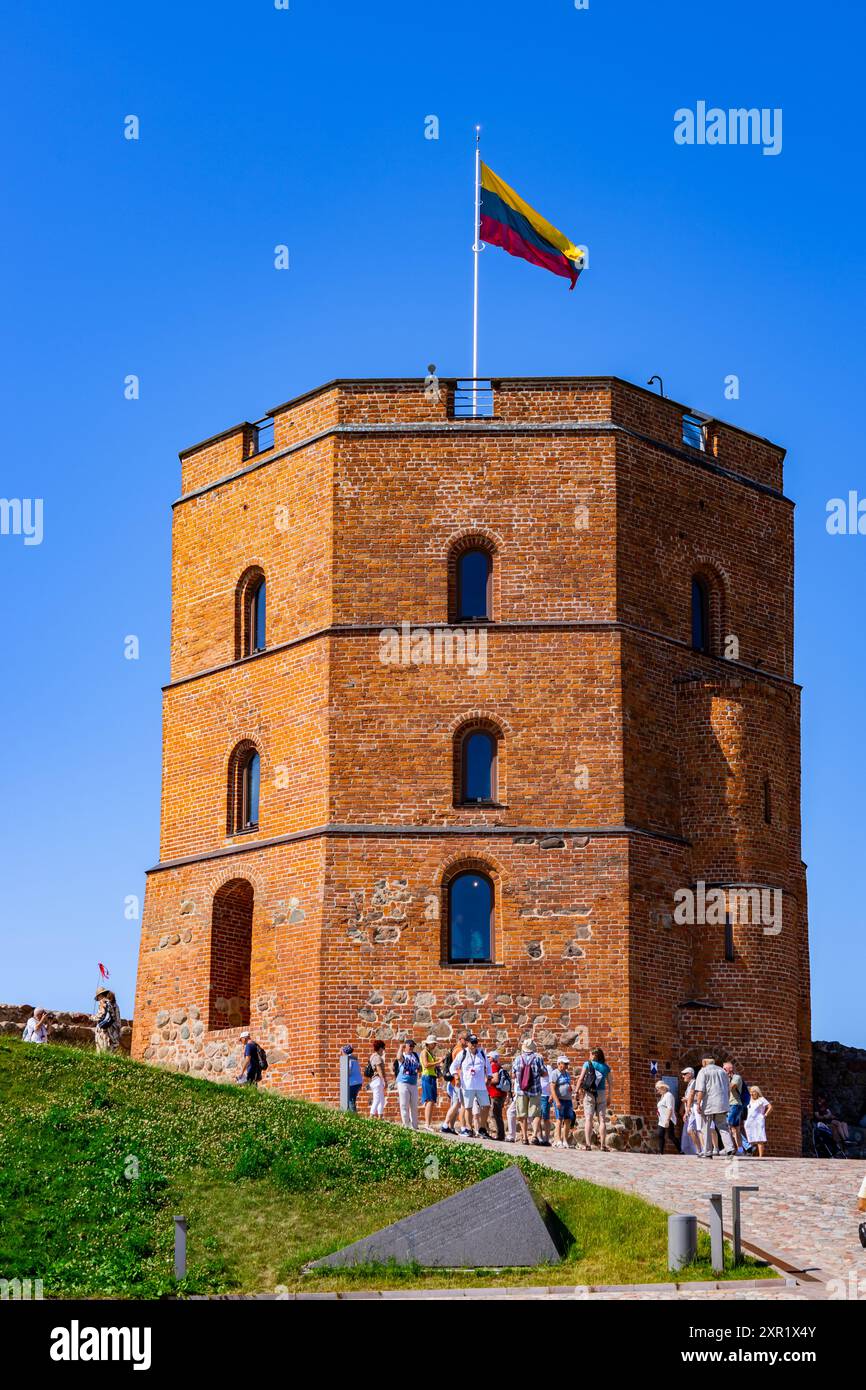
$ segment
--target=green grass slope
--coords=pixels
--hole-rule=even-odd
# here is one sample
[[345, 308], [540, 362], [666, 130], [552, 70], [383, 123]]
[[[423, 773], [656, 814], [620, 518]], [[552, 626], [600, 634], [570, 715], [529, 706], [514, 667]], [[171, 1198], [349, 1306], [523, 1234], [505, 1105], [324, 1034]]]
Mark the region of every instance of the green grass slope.
[[[173, 1213], [183, 1213], [189, 1220], [189, 1271], [180, 1292], [268, 1292], [277, 1289], [516, 1283], [618, 1283], [666, 1280], [666, 1214], [632, 1196], [571, 1179], [519, 1159], [534, 1189], [548, 1200], [569, 1233], [570, 1247], [564, 1263], [541, 1270], [442, 1274], [395, 1268], [307, 1277], [304, 1264], [497, 1171], [512, 1157], [403, 1130], [391, 1124], [343, 1114], [313, 1104], [165, 1072], [129, 1060], [58, 1045], [39, 1046], [0, 1040], [0, 1278], [42, 1279], [45, 1296], [157, 1297], [178, 1292], [173, 1276]], [[708, 1242], [702, 1236], [699, 1261], [686, 1277], [709, 1279]], [[750, 1277], [767, 1272], [747, 1264], [731, 1274]]]

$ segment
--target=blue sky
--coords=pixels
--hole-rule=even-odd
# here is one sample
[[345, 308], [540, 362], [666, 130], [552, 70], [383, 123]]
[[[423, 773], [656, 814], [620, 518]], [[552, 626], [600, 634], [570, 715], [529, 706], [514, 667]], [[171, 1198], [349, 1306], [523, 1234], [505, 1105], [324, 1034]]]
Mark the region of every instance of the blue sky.
[[[52, 1], [7, 16], [2, 112], [6, 216], [2, 230], [4, 447], [2, 496], [44, 498], [43, 544], [0, 535], [4, 675], [0, 696], [6, 738], [0, 878], [0, 999], [86, 1008], [104, 960], [126, 1013], [132, 1008], [139, 924], [123, 913], [158, 854], [160, 687], [168, 676], [170, 504], [179, 491], [178, 449], [334, 376], [418, 375], [434, 360], [444, 375], [469, 372], [473, 123], [482, 122], [484, 159], [559, 227], [590, 247], [590, 268], [572, 295], [564, 282], [492, 248], [482, 258], [480, 371], [501, 374], [618, 374], [641, 383], [659, 371], [671, 396], [787, 445], [786, 491], [797, 501], [797, 677], [804, 685], [804, 856], [809, 866], [815, 1036], [866, 1045], [862, 992], [866, 961], [860, 869], [866, 776], [863, 622], [866, 537], [826, 534], [827, 499], [866, 489], [861, 431], [863, 344], [861, 61], [865, 25], [858, 5], [639, 3], [634, 0], [529, 0], [410, 6], [399, 0], [295, 0], [282, 12], [270, 0], [77, 8]], [[674, 111], [697, 104], [783, 109], [783, 151], [674, 144]], [[290, 270], [273, 269], [276, 244], [290, 246]], [[140, 400], [124, 400], [124, 377], [140, 376]], [[724, 400], [724, 377], [740, 376], [740, 400]], [[126, 115], [140, 117], [140, 140], [122, 138]], [[439, 117], [439, 140], [424, 139], [425, 116]], [[127, 635], [140, 639], [139, 660], [123, 658]]]

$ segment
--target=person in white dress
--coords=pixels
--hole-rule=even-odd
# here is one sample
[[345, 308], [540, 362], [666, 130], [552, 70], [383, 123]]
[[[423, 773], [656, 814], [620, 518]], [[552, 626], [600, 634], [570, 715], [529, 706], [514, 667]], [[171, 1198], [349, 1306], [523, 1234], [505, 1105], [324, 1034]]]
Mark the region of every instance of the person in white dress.
[[384, 1118], [384, 1113], [387, 1094], [387, 1082], [384, 1062], [385, 1044], [382, 1040], [375, 1040], [368, 1064], [367, 1073], [369, 1077], [370, 1103], [370, 1117]]
[[764, 1095], [759, 1086], [749, 1084], [750, 1100], [745, 1125], [746, 1136], [750, 1144], [757, 1146], [758, 1158], [763, 1158], [767, 1141], [766, 1122], [768, 1117], [772, 1112], [773, 1106]]

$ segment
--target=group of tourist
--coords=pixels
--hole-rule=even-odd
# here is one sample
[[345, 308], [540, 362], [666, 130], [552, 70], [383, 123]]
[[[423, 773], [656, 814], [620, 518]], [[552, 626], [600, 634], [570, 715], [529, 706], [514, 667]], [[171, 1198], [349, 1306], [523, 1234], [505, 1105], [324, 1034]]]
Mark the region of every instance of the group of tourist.
[[[591, 1149], [596, 1126], [600, 1149], [607, 1149], [607, 1114], [612, 1102], [613, 1074], [600, 1047], [573, 1068], [569, 1057], [562, 1052], [545, 1057], [530, 1037], [525, 1038], [515, 1056], [505, 1059], [496, 1048], [488, 1053], [473, 1032], [461, 1032], [454, 1049], [440, 1056], [435, 1035], [418, 1046], [412, 1037], [401, 1042], [388, 1068], [385, 1041], [376, 1040], [363, 1070], [351, 1043], [343, 1047], [348, 1069], [348, 1108], [357, 1112], [359, 1095], [367, 1082], [371, 1117], [383, 1119], [390, 1090], [396, 1091], [401, 1123], [407, 1128], [433, 1130], [438, 1106], [447, 1101], [447, 1109], [438, 1130], [449, 1135], [568, 1149], [582, 1137], [584, 1149]], [[720, 1066], [708, 1055], [697, 1072], [690, 1066], [682, 1070], [683, 1094], [679, 1114], [674, 1093], [665, 1081], [656, 1082], [658, 1152], [663, 1155], [669, 1143], [675, 1151], [711, 1159], [718, 1151], [764, 1154], [767, 1142], [766, 1121], [773, 1107], [756, 1084], [747, 1086], [731, 1061]], [[583, 1132], [576, 1132], [579, 1105], [582, 1110]]]
[[720, 1067], [713, 1056], [706, 1056], [697, 1074], [691, 1066], [682, 1069], [683, 1095], [681, 1111], [681, 1137], [677, 1142], [674, 1097], [664, 1081], [656, 1082], [659, 1152], [664, 1153], [668, 1137], [680, 1152], [708, 1159], [721, 1150], [726, 1154], [745, 1153], [764, 1158], [767, 1142], [766, 1121], [773, 1108], [756, 1082], [747, 1085], [733, 1062], [727, 1061]]
[[349, 1108], [354, 1110], [366, 1077], [370, 1094], [370, 1116], [383, 1118], [391, 1085], [396, 1092], [401, 1122], [407, 1128], [433, 1130], [437, 1106], [447, 1100], [447, 1109], [438, 1130], [466, 1138], [485, 1138], [543, 1146], [569, 1147], [576, 1120], [575, 1100], [582, 1096], [586, 1148], [591, 1146], [593, 1123], [597, 1121], [601, 1146], [606, 1144], [606, 1115], [612, 1087], [612, 1074], [601, 1049], [595, 1048], [574, 1079], [569, 1058], [563, 1053], [546, 1060], [530, 1037], [524, 1040], [515, 1057], [505, 1060], [496, 1049], [486, 1052], [473, 1032], [459, 1033], [456, 1048], [440, 1057], [437, 1052], [438, 1039], [430, 1036], [418, 1048], [411, 1037], [400, 1043], [388, 1071], [385, 1042], [376, 1041], [363, 1071], [350, 1043], [342, 1049], [348, 1060]]

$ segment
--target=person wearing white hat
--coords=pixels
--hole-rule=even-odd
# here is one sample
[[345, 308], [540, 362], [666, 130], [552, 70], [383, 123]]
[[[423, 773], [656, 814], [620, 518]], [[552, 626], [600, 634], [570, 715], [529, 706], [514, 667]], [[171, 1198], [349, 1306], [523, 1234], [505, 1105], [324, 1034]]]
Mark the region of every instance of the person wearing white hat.
[[556, 1109], [556, 1120], [554, 1148], [568, 1149], [575, 1116], [573, 1097], [573, 1079], [569, 1070], [569, 1060], [564, 1054], [557, 1057], [557, 1064], [551, 1075], [552, 1092]]
[[682, 1153], [697, 1155], [703, 1150], [703, 1118], [695, 1102], [695, 1070], [691, 1067], [685, 1067], [681, 1072], [684, 1088], [682, 1107]]
[[42, 1044], [47, 1043], [49, 1029], [47, 1011], [42, 1007], [37, 1007], [25, 1023], [22, 1037], [22, 1041]]
[[238, 1084], [251, 1085], [257, 1087], [262, 1077], [262, 1072], [258, 1046], [252, 1039], [249, 1029], [243, 1029], [239, 1035], [239, 1041], [243, 1049], [243, 1066], [236, 1079]]

